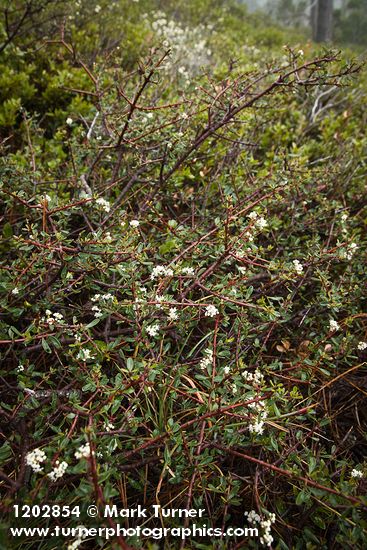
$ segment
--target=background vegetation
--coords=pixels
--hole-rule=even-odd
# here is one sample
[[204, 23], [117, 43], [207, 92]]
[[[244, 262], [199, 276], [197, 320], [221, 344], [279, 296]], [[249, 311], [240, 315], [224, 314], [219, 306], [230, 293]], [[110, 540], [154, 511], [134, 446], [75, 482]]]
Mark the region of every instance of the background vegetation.
[[[104, 548], [158, 548], [152, 540], [83, 541], [10, 539], [13, 503], [78, 505], [116, 503], [130, 508], [155, 504], [178, 508], [206, 508], [205, 523], [218, 527], [251, 525], [244, 512], [257, 511], [261, 540], [185, 540], [184, 548], [364, 548], [366, 544], [366, 358], [367, 354], [365, 277], [366, 243], [366, 81], [361, 59], [352, 51], [339, 52], [314, 45], [298, 31], [284, 30], [238, 4], [220, 0], [160, 1], [3, 1], [0, 51], [1, 213], [0, 323], [2, 444], [0, 452], [4, 548]], [[87, 517], [60, 520], [61, 525], [89, 524]], [[167, 538], [160, 547], [179, 548], [181, 542]], [[163, 526], [181, 525], [183, 520], [166, 518]], [[28, 520], [27, 526], [40, 526], [40, 519]]]

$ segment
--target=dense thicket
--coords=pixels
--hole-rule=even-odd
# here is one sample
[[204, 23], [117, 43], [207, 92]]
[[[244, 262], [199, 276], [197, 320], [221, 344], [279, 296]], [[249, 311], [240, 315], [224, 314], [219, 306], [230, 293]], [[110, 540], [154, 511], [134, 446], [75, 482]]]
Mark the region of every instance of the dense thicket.
[[[261, 539], [188, 538], [184, 548], [257, 548], [261, 545], [292, 549], [366, 546], [366, 358], [367, 354], [365, 276], [366, 224], [366, 84], [360, 61], [349, 61], [350, 54], [319, 50], [292, 34], [265, 25], [260, 16], [249, 16], [239, 5], [211, 0], [183, 2], [33, 1], [1, 2], [3, 17], [0, 48], [1, 214], [0, 320], [2, 445], [0, 451], [4, 528], [14, 525], [11, 512], [14, 503], [77, 505], [116, 503], [129, 508], [159, 504], [165, 507], [207, 509], [203, 523], [217, 527], [257, 525]], [[83, 543], [86, 548], [153, 548], [154, 540], [132, 538], [107, 541], [102, 538]], [[26, 540], [11, 538], [6, 528], [2, 536], [6, 548], [55, 548], [56, 539]], [[59, 525], [104, 525], [104, 521], [86, 517], [58, 519]], [[182, 527], [182, 519], [149, 520], [148, 527]], [[168, 536], [160, 547], [180, 548], [181, 542]], [[43, 523], [36, 519], [24, 522], [30, 527]], [[76, 548], [82, 541], [66, 541]]]

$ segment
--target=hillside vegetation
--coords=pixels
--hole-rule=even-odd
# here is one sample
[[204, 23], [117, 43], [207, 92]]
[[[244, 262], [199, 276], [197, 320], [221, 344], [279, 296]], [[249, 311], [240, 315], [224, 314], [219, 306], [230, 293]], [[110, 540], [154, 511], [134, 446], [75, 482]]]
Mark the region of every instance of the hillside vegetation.
[[[231, 549], [268, 547], [282, 549], [366, 548], [367, 542], [366, 456], [367, 388], [366, 236], [367, 83], [362, 59], [352, 52], [313, 46], [304, 35], [269, 24], [264, 15], [248, 14], [243, 6], [222, 0], [156, 1], [3, 1], [0, 40], [0, 229], [1, 233], [0, 296], [1, 409], [0, 484], [3, 497], [0, 547], [44, 550], [58, 548]], [[91, 538], [11, 537], [9, 526], [113, 526], [117, 519], [89, 518], [85, 512], [89, 504], [134, 508], [160, 505], [164, 508], [205, 510], [204, 518], [194, 518], [197, 527], [258, 527], [259, 537], [147, 537]], [[81, 516], [14, 519], [13, 504], [81, 506]], [[135, 517], [118, 521], [126, 527], [172, 528], [192, 525], [193, 520], [174, 517], [141, 519]]]

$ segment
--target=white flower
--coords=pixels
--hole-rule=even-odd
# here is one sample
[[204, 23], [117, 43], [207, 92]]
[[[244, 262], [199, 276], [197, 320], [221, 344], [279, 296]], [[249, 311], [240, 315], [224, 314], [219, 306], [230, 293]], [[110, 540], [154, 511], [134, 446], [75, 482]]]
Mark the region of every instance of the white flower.
[[82, 524], [75, 529], [78, 529], [79, 533], [77, 537], [72, 543], [68, 544], [67, 549], [68, 550], [77, 550], [82, 543], [83, 543], [83, 538], [84, 540], [87, 536], [88, 531]]
[[194, 268], [190, 267], [184, 267], [184, 269], [183, 267], [181, 271], [183, 275], [193, 276], [194, 274]]
[[32, 451], [28, 453], [27, 454], [25, 458], [26, 464], [32, 468], [34, 472], [35, 472], [39, 473], [43, 471], [43, 467], [41, 467], [41, 465], [47, 458], [45, 452], [41, 449], [37, 448]]
[[252, 220], [253, 220], [257, 219], [258, 215], [256, 211], [252, 211], [249, 215], [248, 213], [248, 217]]
[[268, 224], [264, 217], [261, 217], [256, 220], [255, 225], [261, 230], [265, 228]]
[[60, 463], [58, 460], [55, 462], [55, 466], [54, 468], [51, 472], [47, 474], [49, 478], [53, 481], [55, 481], [63, 476], [68, 467], [68, 463], [64, 461]]
[[274, 539], [273, 539], [272, 535], [266, 533], [261, 537], [260, 538], [260, 543], [265, 545], [267, 546], [271, 546], [272, 543]]
[[172, 276], [173, 274], [173, 270], [162, 265], [158, 265], [154, 267], [150, 276], [150, 279], [153, 280], [160, 277], [167, 276]]
[[299, 50], [298, 51], [299, 56], [302, 56], [300, 57], [304, 56], [304, 51], [301, 49]]
[[66, 124], [69, 126], [71, 126], [73, 123], [73, 119], [70, 117], [69, 116], [66, 120]]
[[18, 287], [16, 287], [12, 290], [12, 294], [14, 295], [18, 295], [19, 294], [19, 290]]
[[105, 294], [95, 294], [91, 299], [92, 302], [99, 302], [101, 303], [113, 300], [113, 296], [111, 293], [107, 293]]
[[343, 213], [341, 217], [341, 221], [344, 222], [348, 219], [348, 215], [347, 213]]
[[108, 422], [104, 424], [105, 431], [110, 432], [108, 431], [114, 430], [115, 427], [113, 423], [109, 422]]
[[225, 366], [227, 367], [223, 367], [225, 368], [223, 369], [225, 374], [228, 375], [230, 371], [230, 367], [229, 366]]
[[340, 327], [336, 320], [331, 319], [329, 322], [329, 326], [331, 331], [336, 331], [340, 329]]
[[245, 512], [245, 516], [247, 516], [248, 522], [254, 524], [259, 524], [263, 530], [263, 534], [260, 538], [260, 543], [263, 545], [270, 546], [274, 539], [271, 534], [271, 527], [274, 522], [275, 524], [275, 514], [268, 514], [268, 519], [261, 519], [260, 515], [255, 511], [253, 510], [249, 512]]
[[293, 260], [293, 262], [294, 270], [295, 270], [297, 274], [301, 274], [303, 271], [303, 267], [301, 263], [296, 259], [297, 260]]
[[168, 316], [169, 320], [174, 321], [178, 319], [177, 307], [172, 307], [169, 309], [169, 313]]
[[99, 197], [96, 201], [96, 204], [100, 206], [106, 213], [109, 213], [111, 209], [110, 203], [105, 199], [103, 197]]
[[46, 318], [41, 318], [41, 322], [46, 322], [49, 326], [51, 328], [57, 323], [63, 325], [65, 322], [62, 314], [58, 312], [52, 313], [48, 308], [45, 312], [46, 314]]
[[264, 422], [261, 420], [258, 419], [254, 421], [254, 423], [249, 425], [249, 429], [250, 433], [252, 433], [263, 434], [263, 430]]
[[246, 381], [250, 382], [254, 382], [255, 384], [259, 384], [264, 381], [264, 377], [262, 373], [261, 373], [259, 369], [256, 369], [254, 373], [250, 373], [250, 372], [246, 370], [242, 372], [242, 375], [245, 380]]
[[153, 325], [149, 326], [146, 328], [146, 332], [152, 337], [156, 336], [158, 333], [160, 329], [160, 325], [158, 324]]
[[100, 308], [96, 305], [95, 305], [90, 309], [95, 312], [94, 315], [95, 318], [99, 318], [103, 316], [103, 313]]
[[83, 360], [85, 361], [93, 358], [89, 349], [81, 349], [78, 354], [76, 358], [79, 359]]
[[245, 511], [244, 515], [247, 516], [247, 519], [249, 523], [260, 523], [261, 519], [259, 515], [260, 514], [257, 514], [255, 510], [251, 510], [250, 512]]
[[21, 364], [20, 363], [16, 369], [16, 372], [20, 372], [24, 371], [24, 366]]
[[356, 243], [354, 242], [352, 242], [352, 243], [348, 245], [346, 253], [346, 257], [348, 260], [352, 259], [353, 256], [358, 247]]
[[366, 349], [367, 349], [367, 342], [361, 341], [360, 341], [357, 346], [358, 350], [362, 351]]
[[95, 10], [94, 10], [97, 15], [101, 10], [102, 9], [100, 5], [96, 5]]
[[355, 469], [354, 468], [351, 472], [351, 477], [358, 478], [363, 478], [363, 472], [359, 470]]
[[204, 370], [213, 363], [213, 350], [209, 348], [208, 348], [204, 350], [204, 356], [201, 360], [199, 364], [199, 368], [202, 370]]
[[157, 294], [155, 298], [156, 303], [155, 306], [158, 309], [162, 309], [162, 305], [161, 302], [164, 301], [164, 296], [160, 295]]
[[358, 248], [358, 245], [354, 242], [351, 243], [346, 245], [345, 244], [345, 249], [341, 249], [340, 254], [343, 259], [351, 260], [354, 254]]
[[138, 220], [131, 220], [129, 224], [131, 227], [136, 228], [140, 225], [140, 221]]
[[80, 446], [78, 450], [74, 454], [77, 459], [85, 458], [89, 458], [91, 455], [92, 453], [89, 442], [84, 445]]
[[205, 310], [205, 314], [203, 314], [207, 317], [214, 317], [219, 314], [219, 310], [213, 305], [208, 305]]

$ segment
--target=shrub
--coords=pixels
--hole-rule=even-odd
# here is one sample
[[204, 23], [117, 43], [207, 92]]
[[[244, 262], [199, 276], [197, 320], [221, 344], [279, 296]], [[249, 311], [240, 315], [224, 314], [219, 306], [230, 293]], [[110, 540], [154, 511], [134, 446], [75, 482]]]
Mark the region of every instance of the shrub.
[[[1, 168], [2, 232], [1, 308], [0, 341], [3, 350], [1, 371], [6, 387], [1, 403], [6, 441], [0, 449], [6, 511], [15, 503], [82, 506], [83, 516], [59, 519], [61, 526], [104, 525], [104, 518], [87, 520], [86, 504], [179, 508], [207, 510], [197, 526], [258, 526], [262, 545], [270, 545], [274, 536], [280, 548], [326, 547], [330, 540], [362, 547], [366, 539], [364, 484], [365, 460], [363, 367], [366, 351], [362, 256], [365, 249], [363, 183], [356, 151], [366, 148], [359, 121], [354, 118], [360, 107], [354, 94], [340, 98], [338, 90], [359, 70], [330, 51], [304, 59], [303, 52], [288, 49], [268, 64], [248, 59], [245, 72], [240, 64], [213, 63], [209, 55], [203, 76], [191, 62], [183, 66], [148, 28], [146, 40], [158, 44], [133, 73], [119, 67], [113, 54], [108, 60], [98, 56], [90, 66], [64, 34], [49, 47], [58, 60], [44, 87], [45, 102], [54, 106], [50, 114], [25, 111], [17, 122], [18, 142], [5, 141]], [[206, 538], [185, 540], [187, 548], [229, 547], [225, 540]], [[121, 547], [149, 547], [148, 539], [131, 537], [114, 541]], [[164, 518], [164, 527], [182, 527], [182, 518]], [[6, 544], [22, 548], [28, 542], [8, 538]], [[53, 540], [45, 538], [38, 547], [51, 549]], [[357, 143], [344, 145], [347, 135], [356, 136]], [[156, 528], [162, 526], [159, 516], [147, 524]], [[166, 547], [178, 548], [180, 543], [170, 537]], [[132, 517], [127, 524], [133, 528], [143, 522]], [[249, 539], [248, 547], [259, 547], [259, 539]], [[219, 39], [204, 33], [205, 44]], [[106, 543], [100, 536], [94, 544], [101, 547]], [[234, 537], [230, 545], [244, 544]], [[26, 525], [39, 525], [35, 518]]]

